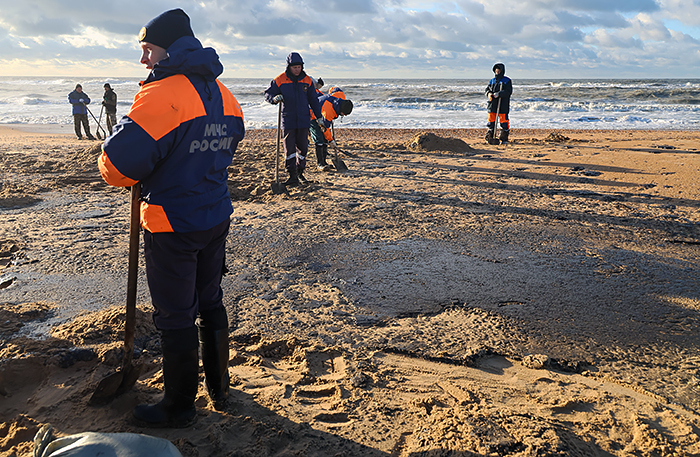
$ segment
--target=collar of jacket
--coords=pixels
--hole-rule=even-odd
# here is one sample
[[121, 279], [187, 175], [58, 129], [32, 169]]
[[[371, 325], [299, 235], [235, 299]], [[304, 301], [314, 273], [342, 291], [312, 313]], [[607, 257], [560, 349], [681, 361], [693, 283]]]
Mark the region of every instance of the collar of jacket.
[[146, 79], [141, 85], [157, 80], [163, 79], [176, 74], [195, 75], [199, 75], [208, 81], [214, 81], [223, 71], [223, 67], [215, 50], [209, 47], [203, 48], [198, 39], [194, 37], [186, 36], [178, 39], [167, 49], [168, 57], [159, 62], [155, 65]]

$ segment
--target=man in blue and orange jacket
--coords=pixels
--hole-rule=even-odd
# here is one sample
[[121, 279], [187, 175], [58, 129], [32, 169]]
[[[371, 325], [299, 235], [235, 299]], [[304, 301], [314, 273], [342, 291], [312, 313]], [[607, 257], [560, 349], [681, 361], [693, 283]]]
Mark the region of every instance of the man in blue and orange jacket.
[[328, 171], [330, 166], [327, 162], [327, 152], [328, 144], [336, 145], [330, 128], [334, 120], [341, 116], [347, 116], [352, 112], [353, 106], [352, 102], [346, 99], [344, 92], [339, 88], [334, 86], [330, 89], [329, 94], [325, 94], [318, 92], [319, 103], [321, 107], [322, 120], [326, 130], [322, 130], [318, 124], [312, 122], [310, 130], [312, 139], [315, 144], [315, 149], [317, 161], [317, 166], [320, 171]]
[[165, 397], [156, 405], [139, 405], [132, 411], [138, 425], [155, 427], [185, 427], [194, 421], [199, 365], [198, 347], [201, 346], [207, 389], [216, 409], [224, 408], [228, 394], [228, 321], [220, 283], [225, 267], [225, 242], [229, 229], [232, 206], [227, 185], [227, 170], [239, 142], [244, 137], [244, 122], [241, 108], [234, 96], [217, 78], [224, 70], [214, 49], [203, 48], [192, 32], [189, 18], [183, 10], [175, 9], [161, 14], [142, 28], [139, 39], [143, 53], [140, 61], [151, 71], [135, 98], [129, 113], [115, 126], [114, 133], [105, 141], [99, 161], [100, 172], [107, 183], [116, 186], [140, 185], [142, 190], [141, 223], [144, 230], [144, 249], [148, 282], [154, 308], [154, 324], [160, 329]]
[[311, 122], [310, 109], [319, 120], [321, 116], [319, 105], [313, 80], [303, 70], [304, 63], [300, 54], [293, 52], [288, 55], [286, 60], [287, 66], [286, 71], [271, 81], [269, 86], [265, 91], [265, 99], [272, 104], [282, 103], [282, 116], [281, 127], [285, 156], [285, 166], [289, 174], [289, 178], [284, 185], [293, 186], [306, 183], [307, 181], [303, 174], [306, 164], [306, 157], [308, 153], [308, 138]]

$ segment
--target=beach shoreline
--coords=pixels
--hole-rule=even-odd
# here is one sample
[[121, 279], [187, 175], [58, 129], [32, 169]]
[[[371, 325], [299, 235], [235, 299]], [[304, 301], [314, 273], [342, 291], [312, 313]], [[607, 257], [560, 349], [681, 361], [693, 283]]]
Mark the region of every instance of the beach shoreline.
[[162, 382], [158, 336], [153, 324], [142, 258], [138, 290], [137, 359], [146, 365], [134, 389], [105, 407], [88, 407], [86, 401], [98, 381], [120, 365], [128, 237], [128, 192], [104, 185], [95, 164], [102, 142], [0, 125], [0, 301], [0, 457], [31, 454], [33, 435], [42, 424], [51, 423], [61, 436], [87, 431], [144, 433], [170, 439], [184, 455], [278, 455], [295, 451], [311, 456], [345, 455], [414, 457], [420, 455], [634, 455], [682, 456], [700, 454], [700, 335], [700, 296], [696, 287], [700, 261], [700, 131], [514, 129], [510, 145], [486, 145], [483, 129], [336, 129], [340, 158], [350, 169], [344, 173], [318, 171], [311, 151], [307, 176], [313, 183], [276, 196], [270, 189], [275, 179], [276, 129], [249, 130], [229, 168], [229, 187], [234, 207], [223, 289], [230, 326], [231, 401], [225, 411], [214, 411], [202, 386], [197, 396], [198, 423], [184, 430], [144, 430], [128, 421], [133, 405], [159, 400]]
[[[417, 133], [424, 131], [437, 132], [446, 132], [453, 136], [477, 139], [484, 136], [486, 128], [471, 127], [459, 128], [427, 128], [361, 127], [344, 127], [335, 129], [339, 132], [346, 131], [356, 133], [360, 133], [364, 131], [372, 132], [376, 134], [380, 132], [401, 132], [403, 139], [406, 134]], [[561, 132], [571, 134], [598, 134], [604, 132], [620, 132], [628, 134], [651, 132], [690, 133], [695, 131], [684, 129], [602, 129], [588, 128], [584, 129], [558, 128], [522, 128], [512, 127], [511, 134], [514, 138], [545, 134], [552, 132]], [[73, 124], [31, 124], [9, 123], [0, 125], [0, 129], [14, 130], [27, 133], [75, 136]], [[246, 133], [256, 132], [256, 136], [261, 135], [265, 137], [276, 134], [276, 128], [247, 128]], [[95, 124], [91, 121], [91, 131], [95, 130]]]

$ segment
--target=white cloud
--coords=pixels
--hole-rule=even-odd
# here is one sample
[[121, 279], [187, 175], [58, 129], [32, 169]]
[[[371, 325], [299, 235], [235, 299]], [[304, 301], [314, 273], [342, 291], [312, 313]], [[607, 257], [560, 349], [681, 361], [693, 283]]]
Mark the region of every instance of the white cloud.
[[[254, 3], [248, 0], [221, 0], [214, 2], [183, 0], [175, 3], [190, 15], [195, 33], [205, 45], [216, 48], [229, 76], [271, 77], [283, 70], [285, 56], [291, 51], [300, 51], [308, 63], [330, 75], [361, 77], [480, 77], [489, 72], [495, 57], [506, 62], [521, 77], [536, 77], [550, 74], [558, 77], [697, 76], [699, 68], [700, 43], [693, 36], [700, 37], [700, 5], [695, 0], [527, 0], [497, 3], [485, 0], [463, 0], [428, 2], [416, 0], [266, 0]], [[20, 3], [13, 0], [0, 0], [0, 45], [2, 49], [0, 75], [57, 65], [52, 74], [89, 73], [96, 75], [141, 76], [146, 72], [139, 63], [136, 36], [141, 26], [166, 9], [174, 7], [166, 0], [107, 2], [91, 8], [76, 0], [26, 0]], [[684, 61], [683, 75], [670, 73], [669, 59], [676, 55]]]

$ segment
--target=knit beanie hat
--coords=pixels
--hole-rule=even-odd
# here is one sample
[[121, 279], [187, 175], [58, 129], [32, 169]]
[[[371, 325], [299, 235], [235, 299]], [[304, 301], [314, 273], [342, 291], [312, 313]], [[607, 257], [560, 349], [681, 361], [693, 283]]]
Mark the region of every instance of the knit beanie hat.
[[340, 104], [340, 108], [341, 114], [346, 116], [350, 114], [352, 114], [351, 113], [353, 109], [353, 103], [349, 100], [342, 100]]
[[287, 57], [286, 62], [288, 66], [301, 65], [303, 69], [304, 62], [300, 54], [296, 52], [291, 52]]
[[166, 49], [181, 37], [188, 36], [195, 37], [190, 25], [190, 17], [180, 8], [171, 10], [165, 12], [148, 22], [141, 30], [138, 37], [140, 42], [147, 42]]

